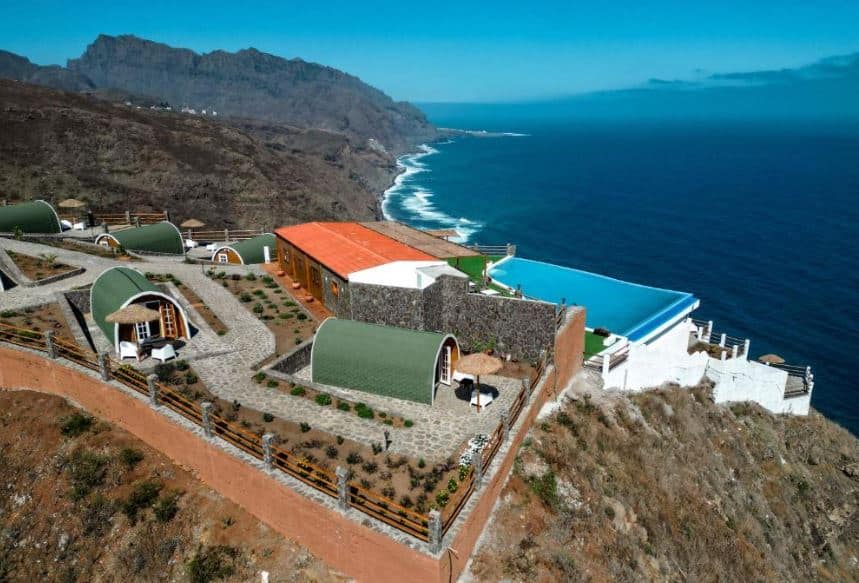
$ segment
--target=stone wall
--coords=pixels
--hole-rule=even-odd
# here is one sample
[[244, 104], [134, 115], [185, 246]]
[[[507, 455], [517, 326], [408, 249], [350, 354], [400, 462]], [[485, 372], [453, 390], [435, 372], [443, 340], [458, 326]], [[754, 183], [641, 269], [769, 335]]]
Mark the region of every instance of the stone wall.
[[[324, 301], [323, 304], [337, 316], [347, 318], [349, 317], [350, 304], [349, 300], [350, 296], [348, 284], [338, 276], [324, 267], [320, 265], [322, 276], [322, 288]], [[338, 293], [336, 296], [332, 290], [332, 283], [336, 283], [338, 287]]]
[[66, 299], [78, 311], [83, 314], [89, 313], [91, 311], [90, 300], [90, 292], [89, 288], [84, 290], [74, 290], [65, 292]]
[[313, 342], [312, 338], [297, 347], [297, 348], [279, 360], [271, 367], [276, 371], [291, 375], [302, 369], [310, 364]]
[[548, 303], [469, 293], [467, 280], [444, 275], [433, 284], [423, 290], [364, 284], [351, 284], [351, 319], [387, 325], [454, 334], [464, 349], [471, 351], [494, 347], [519, 359], [532, 360], [538, 358], [542, 350], [552, 345], [556, 327], [556, 306]]

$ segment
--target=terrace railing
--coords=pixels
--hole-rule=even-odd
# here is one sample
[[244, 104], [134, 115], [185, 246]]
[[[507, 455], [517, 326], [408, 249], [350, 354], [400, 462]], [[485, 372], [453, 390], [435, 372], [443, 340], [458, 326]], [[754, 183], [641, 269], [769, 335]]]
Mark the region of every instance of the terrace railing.
[[512, 256], [516, 254], [516, 245], [508, 243], [504, 245], [488, 245], [474, 244], [467, 247], [486, 256]]
[[599, 371], [604, 375], [623, 363], [629, 358], [630, 346], [628, 342], [621, 347], [613, 352], [604, 352], [597, 354], [584, 353], [584, 366]]
[[[474, 465], [468, 468], [455, 494], [443, 509], [440, 533], [432, 535], [430, 515], [415, 511], [362, 487], [353, 481], [347, 481], [328, 469], [317, 466], [307, 460], [273, 444], [210, 411], [204, 412], [204, 404], [199, 404], [164, 384], [130, 366], [114, 360], [103, 354], [99, 355], [40, 331], [14, 327], [0, 322], [0, 341], [46, 353], [51, 358], [62, 358], [100, 373], [103, 379], [112, 379], [180, 415], [213, 437], [223, 439], [249, 455], [294, 478], [323, 494], [340, 500], [341, 505], [355, 509], [417, 539], [440, 546], [440, 539], [451, 527], [479, 485]], [[485, 475], [539, 383], [548, 364], [548, 349], [538, 362], [533, 378], [524, 381], [507, 414], [494, 429], [480, 453], [479, 475]]]
[[814, 383], [814, 376], [810, 366], [801, 366], [786, 364], [770, 364], [767, 365], [786, 371], [788, 375], [788, 381], [785, 388], [785, 398], [797, 397], [806, 395], [813, 389]]
[[93, 212], [93, 218], [95, 225], [105, 224], [110, 225], [143, 225], [152, 224], [170, 219], [166, 210], [158, 212], [139, 212], [127, 211], [120, 213]]
[[187, 239], [191, 239], [196, 241], [221, 242], [229, 242], [249, 239], [260, 235], [266, 232], [261, 229], [222, 229], [220, 230], [189, 230], [183, 232], [183, 236]]
[[[722, 348], [726, 355], [731, 357], [735, 356], [739, 357], [748, 355], [750, 341], [747, 339], [731, 336], [724, 333], [716, 334], [713, 331], [713, 322], [695, 319], [691, 319], [698, 329], [697, 336], [698, 340], [705, 343]], [[736, 346], [736, 354], [733, 352]]]

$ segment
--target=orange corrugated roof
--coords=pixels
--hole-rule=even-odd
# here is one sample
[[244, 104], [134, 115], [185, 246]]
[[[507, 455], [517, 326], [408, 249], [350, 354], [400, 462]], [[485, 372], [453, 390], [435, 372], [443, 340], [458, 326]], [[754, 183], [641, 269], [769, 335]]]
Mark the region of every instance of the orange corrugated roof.
[[313, 222], [278, 228], [275, 233], [344, 279], [351, 273], [401, 260], [435, 260], [436, 258], [357, 223], [349, 222]]

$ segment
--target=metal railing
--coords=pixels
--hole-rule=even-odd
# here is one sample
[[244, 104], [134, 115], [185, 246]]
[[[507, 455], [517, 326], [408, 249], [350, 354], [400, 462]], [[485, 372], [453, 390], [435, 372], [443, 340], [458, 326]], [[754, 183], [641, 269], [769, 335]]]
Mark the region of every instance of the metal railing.
[[695, 319], [691, 319], [698, 329], [697, 340], [713, 346], [717, 346], [726, 352], [726, 357], [733, 356], [734, 352], [734, 347], [736, 347], [736, 356], [746, 356], [750, 343], [748, 339], [731, 336], [725, 333], [713, 334], [713, 321], [706, 321]]
[[508, 244], [502, 245], [487, 245], [475, 244], [468, 246], [468, 248], [488, 256], [511, 256], [516, 254], [516, 244]]
[[628, 342], [625, 345], [611, 353], [604, 352], [595, 354], [589, 353], [584, 353], [584, 365], [585, 367], [597, 370], [605, 374], [612, 370], [629, 359], [630, 346]]

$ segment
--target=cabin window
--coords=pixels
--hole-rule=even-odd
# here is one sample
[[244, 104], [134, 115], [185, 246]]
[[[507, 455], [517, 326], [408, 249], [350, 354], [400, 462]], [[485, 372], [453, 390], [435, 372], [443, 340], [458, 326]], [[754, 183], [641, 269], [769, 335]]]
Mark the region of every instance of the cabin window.
[[217, 255], [218, 259], [218, 263], [228, 263], [228, 255], [225, 253], [221, 253]]
[[315, 266], [312, 266], [310, 272], [311, 270], [311, 283], [313, 287], [319, 288], [321, 285], [321, 274], [319, 268]]
[[138, 341], [141, 341], [151, 336], [149, 322], [139, 322], [135, 324], [135, 329], [137, 336]]

